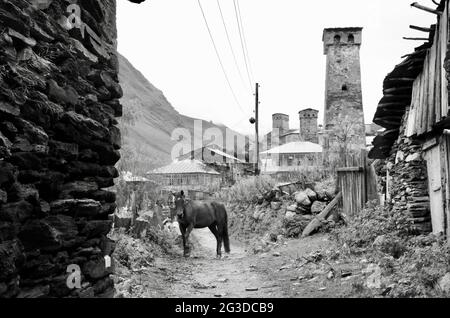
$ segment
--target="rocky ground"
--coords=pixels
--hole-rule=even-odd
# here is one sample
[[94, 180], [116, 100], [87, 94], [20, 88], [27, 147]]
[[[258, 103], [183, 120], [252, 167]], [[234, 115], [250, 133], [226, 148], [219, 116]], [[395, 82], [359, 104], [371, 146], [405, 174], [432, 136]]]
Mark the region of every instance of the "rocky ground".
[[364, 264], [354, 263], [344, 263], [323, 261], [333, 249], [333, 242], [324, 234], [301, 240], [289, 240], [281, 244], [274, 244], [269, 253], [254, 254], [252, 247], [232, 239], [232, 253], [219, 260], [215, 258], [215, 240], [209, 230], [195, 230], [192, 235], [193, 251], [189, 259], [182, 257], [182, 249], [177, 245], [170, 254], [156, 257], [154, 263], [129, 272], [123, 271], [116, 276], [118, 297], [147, 297], [151, 298], [162, 297], [210, 298], [231, 297], [241, 298], [296, 297], [304, 298], [329, 297], [347, 297], [358, 296], [354, 288], [361, 277]]

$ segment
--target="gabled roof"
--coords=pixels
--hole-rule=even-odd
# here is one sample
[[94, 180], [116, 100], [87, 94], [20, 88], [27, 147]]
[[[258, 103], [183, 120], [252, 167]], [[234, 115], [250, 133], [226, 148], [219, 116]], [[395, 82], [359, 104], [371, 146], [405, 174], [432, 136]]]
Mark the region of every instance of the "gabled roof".
[[195, 160], [181, 160], [183, 161], [178, 161], [164, 167], [153, 170], [148, 173], [152, 175], [173, 174], [203, 174], [216, 175], [220, 175], [220, 173], [209, 167], [201, 161]]
[[262, 154], [291, 154], [322, 153], [323, 149], [320, 145], [314, 143], [308, 142], [292, 142], [269, 150], [261, 153]]

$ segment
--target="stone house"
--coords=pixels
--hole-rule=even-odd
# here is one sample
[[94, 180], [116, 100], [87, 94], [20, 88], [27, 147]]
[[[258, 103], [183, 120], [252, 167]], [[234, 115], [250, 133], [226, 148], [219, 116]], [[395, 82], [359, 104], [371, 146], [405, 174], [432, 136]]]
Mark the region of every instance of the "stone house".
[[450, 69], [449, 56], [449, 15], [448, 0], [442, 0], [436, 9], [429, 9], [437, 15], [437, 23], [428, 29], [420, 28], [429, 33], [428, 41], [406, 56], [401, 64], [397, 65], [384, 81], [383, 88], [384, 95], [379, 104], [373, 121], [386, 129], [373, 140], [373, 147], [369, 154], [370, 158], [384, 160], [385, 163], [380, 171], [380, 188], [386, 201], [393, 209], [408, 214], [420, 232], [445, 233], [449, 238], [450, 230], [450, 143], [449, 132], [450, 126], [448, 90], [448, 76]]

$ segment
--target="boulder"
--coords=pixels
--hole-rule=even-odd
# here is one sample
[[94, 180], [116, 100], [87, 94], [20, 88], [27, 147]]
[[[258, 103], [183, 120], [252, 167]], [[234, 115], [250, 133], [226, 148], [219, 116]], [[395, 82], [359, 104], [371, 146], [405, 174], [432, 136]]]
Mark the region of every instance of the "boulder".
[[271, 208], [276, 211], [280, 210], [282, 205], [282, 203], [280, 202], [275, 201], [271, 202]]
[[308, 197], [311, 202], [313, 202], [317, 200], [318, 198], [318, 196], [316, 192], [309, 188], [308, 188], [304, 191], [305, 193]]
[[311, 207], [311, 213], [314, 214], [318, 214], [320, 213], [327, 207], [327, 203], [320, 201], [315, 201]]
[[286, 210], [289, 212], [293, 212], [296, 213], [297, 211], [297, 205], [296, 204], [288, 206]]
[[306, 193], [302, 191], [297, 193], [296, 192], [295, 199], [298, 205], [303, 206], [311, 206], [311, 201]]
[[287, 213], [286, 211], [285, 218], [287, 220], [291, 220], [293, 219], [298, 215], [294, 212], [292, 212], [288, 211]]

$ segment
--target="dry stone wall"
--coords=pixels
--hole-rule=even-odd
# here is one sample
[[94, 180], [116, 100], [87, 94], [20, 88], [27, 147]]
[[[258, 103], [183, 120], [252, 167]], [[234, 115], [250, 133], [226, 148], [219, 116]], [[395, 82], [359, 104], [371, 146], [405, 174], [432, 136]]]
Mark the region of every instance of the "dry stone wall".
[[[112, 225], [108, 217], [115, 209], [115, 194], [105, 189], [113, 185], [118, 173], [114, 166], [120, 157], [120, 134], [116, 118], [122, 114], [122, 107], [119, 102], [122, 92], [118, 80], [118, 65], [116, 54], [116, 0], [0, 0], [0, 297], [72, 297], [113, 296], [114, 285], [110, 276], [114, 266], [107, 267], [104, 257], [112, 254], [115, 244], [106, 237]], [[81, 288], [72, 289], [67, 285], [69, 265], [77, 265], [81, 270]]]
[[[392, 149], [390, 157], [387, 160], [386, 167], [389, 172], [388, 188], [390, 199], [388, 203], [394, 211], [405, 213], [411, 220], [414, 224], [414, 227], [418, 233], [431, 233], [431, 221], [430, 204], [428, 188], [428, 182], [426, 161], [423, 159], [422, 142], [418, 140], [407, 138], [404, 133], [404, 129], [405, 125], [402, 125], [399, 138], [395, 143]], [[408, 117], [406, 115], [402, 122]]]

